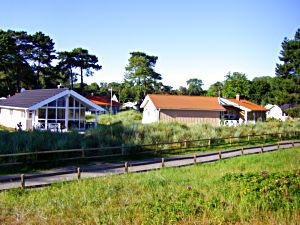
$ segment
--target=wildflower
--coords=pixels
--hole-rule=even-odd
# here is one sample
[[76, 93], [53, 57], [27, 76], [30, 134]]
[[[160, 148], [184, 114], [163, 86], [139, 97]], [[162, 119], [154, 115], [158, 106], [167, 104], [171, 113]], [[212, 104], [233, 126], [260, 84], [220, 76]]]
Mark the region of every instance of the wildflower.
[[287, 180], [285, 183], [287, 185], [291, 183]]
[[187, 190], [191, 190], [191, 186], [187, 185], [186, 188]]
[[278, 184], [279, 184], [279, 180], [276, 180], [275, 183]]

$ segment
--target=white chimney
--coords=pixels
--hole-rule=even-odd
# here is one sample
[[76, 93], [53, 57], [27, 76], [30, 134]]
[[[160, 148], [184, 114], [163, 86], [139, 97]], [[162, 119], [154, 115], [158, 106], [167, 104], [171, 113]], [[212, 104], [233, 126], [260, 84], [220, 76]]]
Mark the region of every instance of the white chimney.
[[240, 95], [238, 94], [236, 94], [236, 100], [239, 101], [240, 101]]

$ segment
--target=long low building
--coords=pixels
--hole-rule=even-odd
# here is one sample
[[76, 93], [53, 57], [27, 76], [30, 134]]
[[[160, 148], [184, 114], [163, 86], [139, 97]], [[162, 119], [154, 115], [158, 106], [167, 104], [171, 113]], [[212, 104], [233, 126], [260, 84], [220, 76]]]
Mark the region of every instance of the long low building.
[[168, 95], [148, 94], [144, 100], [140, 107], [144, 109], [142, 123], [146, 124], [161, 121], [165, 121], [169, 122], [174, 121], [182, 123], [205, 123], [217, 125], [223, 124], [226, 125], [234, 125], [251, 122], [255, 123], [258, 120], [266, 121], [266, 113], [267, 109], [249, 101], [240, 99], [238, 94], [235, 99], [229, 98], [198, 96], [186, 96]]
[[95, 124], [97, 121], [97, 115], [107, 112], [106, 110], [82, 96], [74, 91], [62, 88], [57, 89], [46, 89], [26, 90], [11, 97], [4, 100], [0, 101], [0, 124], [7, 127], [16, 128], [24, 130], [30, 130], [34, 129], [45, 130], [67, 131], [71, 129], [75, 129], [84, 130], [86, 127], [86, 122], [85, 113], [87, 110], [96, 112]]

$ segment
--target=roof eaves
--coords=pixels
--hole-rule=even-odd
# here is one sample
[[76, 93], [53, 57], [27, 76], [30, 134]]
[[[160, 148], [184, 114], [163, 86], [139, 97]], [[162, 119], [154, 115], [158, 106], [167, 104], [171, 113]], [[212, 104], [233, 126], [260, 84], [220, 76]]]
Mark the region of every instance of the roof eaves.
[[26, 107], [21, 107], [11, 106], [1, 105], [0, 103], [0, 108], [11, 109], [16, 109], [25, 110], [29, 108]]
[[162, 110], [160, 109], [167, 110], [183, 110], [198, 111], [226, 111], [225, 107], [224, 109], [216, 109], [200, 108], [171, 108], [157, 107], [157, 109]]

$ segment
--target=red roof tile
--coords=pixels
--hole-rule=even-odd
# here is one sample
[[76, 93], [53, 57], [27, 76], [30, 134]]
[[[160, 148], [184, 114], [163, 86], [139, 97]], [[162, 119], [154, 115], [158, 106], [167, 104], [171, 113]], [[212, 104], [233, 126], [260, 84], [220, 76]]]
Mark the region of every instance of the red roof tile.
[[196, 96], [186, 96], [168, 95], [150, 94], [148, 95], [155, 106], [156, 108], [165, 109], [182, 109], [199, 110], [220, 111], [225, 111], [225, 108], [218, 103], [218, 97]]
[[246, 100], [238, 100], [229, 98], [225, 98], [228, 100], [232, 102], [240, 105], [248, 109], [255, 111], [267, 111], [269, 110], [261, 106]]
[[[98, 105], [110, 105], [110, 99], [108, 97], [104, 96], [84, 96], [88, 99], [94, 103]], [[112, 103], [113, 106], [119, 106], [120, 104], [120, 103], [113, 100]]]

